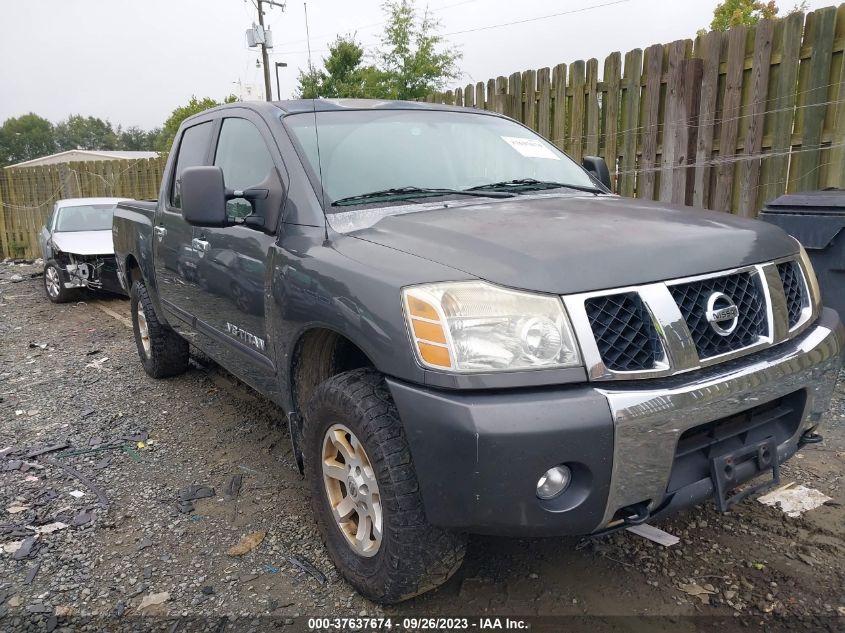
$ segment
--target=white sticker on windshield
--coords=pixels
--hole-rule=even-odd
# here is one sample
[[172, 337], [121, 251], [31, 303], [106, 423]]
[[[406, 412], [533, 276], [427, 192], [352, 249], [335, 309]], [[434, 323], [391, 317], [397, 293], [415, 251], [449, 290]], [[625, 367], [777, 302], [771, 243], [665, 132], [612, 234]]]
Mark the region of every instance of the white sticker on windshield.
[[501, 138], [510, 145], [523, 156], [533, 158], [540, 158], [556, 160], [560, 160], [559, 156], [555, 155], [544, 143], [537, 139], [503, 136]]

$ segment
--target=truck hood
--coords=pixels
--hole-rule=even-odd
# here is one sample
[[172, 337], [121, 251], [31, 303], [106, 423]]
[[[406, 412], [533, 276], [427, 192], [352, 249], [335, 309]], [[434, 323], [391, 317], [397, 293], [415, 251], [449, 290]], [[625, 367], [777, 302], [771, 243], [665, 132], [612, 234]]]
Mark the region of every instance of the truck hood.
[[51, 235], [54, 244], [60, 251], [71, 254], [84, 255], [113, 255], [114, 251], [112, 231], [108, 230], [90, 231], [56, 232]]
[[781, 230], [766, 223], [738, 218], [733, 215], [613, 196], [573, 195], [564, 194], [519, 197], [431, 209], [381, 217], [368, 227], [347, 232], [351, 236], [422, 257], [503, 286], [560, 294], [593, 291], [696, 275], [767, 261], [798, 252], [797, 244]]

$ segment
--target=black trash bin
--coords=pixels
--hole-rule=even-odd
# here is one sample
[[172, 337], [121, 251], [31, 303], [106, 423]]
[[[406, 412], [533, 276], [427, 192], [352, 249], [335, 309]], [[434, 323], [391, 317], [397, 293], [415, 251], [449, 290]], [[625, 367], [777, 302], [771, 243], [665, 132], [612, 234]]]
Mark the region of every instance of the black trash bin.
[[761, 212], [759, 218], [778, 226], [800, 241], [808, 253], [819, 281], [824, 305], [834, 308], [845, 318], [845, 230], [845, 190], [837, 189], [790, 194], [784, 195], [767, 204]]

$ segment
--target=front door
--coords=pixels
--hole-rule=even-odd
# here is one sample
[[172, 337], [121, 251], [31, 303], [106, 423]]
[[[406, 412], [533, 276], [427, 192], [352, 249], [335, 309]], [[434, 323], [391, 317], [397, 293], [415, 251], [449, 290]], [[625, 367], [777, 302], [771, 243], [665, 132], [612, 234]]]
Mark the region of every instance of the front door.
[[207, 164], [214, 122], [208, 121], [185, 129], [179, 143], [177, 156], [169, 187], [164, 188], [165, 204], [160, 204], [153, 229], [156, 277], [159, 296], [169, 315], [177, 318], [167, 318], [174, 328], [187, 332], [185, 326], [189, 324], [198, 300], [197, 270], [198, 254], [193, 246], [194, 228], [182, 218], [180, 197], [181, 173], [186, 167], [199, 166]]
[[[196, 227], [194, 236], [197, 246], [205, 251], [198, 268], [199, 284], [205, 298], [196, 305], [198, 328], [219, 341], [216, 353], [221, 363], [248, 382], [262, 384], [274, 377], [271, 348], [265, 321], [265, 292], [269, 286], [267, 266], [268, 252], [276, 240], [275, 236], [241, 223], [225, 228]], [[242, 116], [223, 118], [212, 163], [222, 169], [226, 188], [231, 190], [266, 189], [269, 193], [265, 200], [250, 202], [243, 199], [234, 199], [227, 202], [228, 216], [236, 222], [251, 214], [261, 215], [271, 205], [281, 205], [283, 189], [273, 157], [268, 147], [269, 132], [261, 119], [246, 112]]]

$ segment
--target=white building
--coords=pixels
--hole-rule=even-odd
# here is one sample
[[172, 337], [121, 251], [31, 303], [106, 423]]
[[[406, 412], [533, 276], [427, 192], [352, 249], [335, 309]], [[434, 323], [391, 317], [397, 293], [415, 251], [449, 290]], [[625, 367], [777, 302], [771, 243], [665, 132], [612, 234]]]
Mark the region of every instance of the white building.
[[75, 149], [53, 154], [7, 166], [6, 169], [25, 167], [30, 167], [75, 162], [119, 160], [132, 160], [156, 158], [159, 152], [151, 151], [108, 151]]

